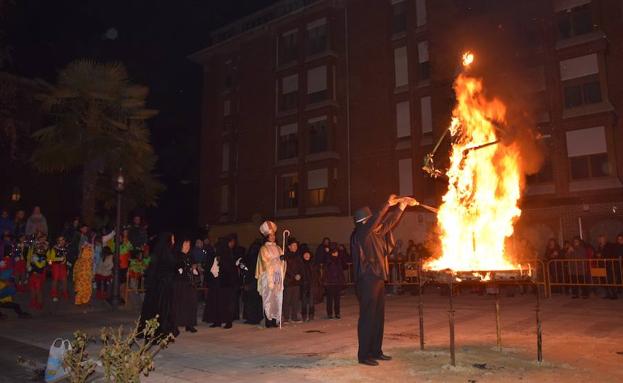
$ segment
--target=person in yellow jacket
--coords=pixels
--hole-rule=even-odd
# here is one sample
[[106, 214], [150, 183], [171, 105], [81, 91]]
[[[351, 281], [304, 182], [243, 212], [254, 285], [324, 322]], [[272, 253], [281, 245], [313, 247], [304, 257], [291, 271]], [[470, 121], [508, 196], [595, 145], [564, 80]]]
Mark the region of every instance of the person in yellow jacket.
[[67, 274], [67, 258], [69, 250], [65, 239], [62, 235], [57, 238], [57, 243], [48, 251], [47, 256], [48, 263], [51, 268], [52, 283], [51, 284], [51, 295], [54, 302], [57, 302], [59, 297], [58, 286], [60, 282], [63, 299], [68, 299]]
[[88, 242], [82, 246], [79, 257], [77, 259], [73, 269], [73, 277], [75, 293], [75, 305], [89, 304], [92, 293], [93, 269], [92, 262], [93, 264], [93, 245], [89, 242]]

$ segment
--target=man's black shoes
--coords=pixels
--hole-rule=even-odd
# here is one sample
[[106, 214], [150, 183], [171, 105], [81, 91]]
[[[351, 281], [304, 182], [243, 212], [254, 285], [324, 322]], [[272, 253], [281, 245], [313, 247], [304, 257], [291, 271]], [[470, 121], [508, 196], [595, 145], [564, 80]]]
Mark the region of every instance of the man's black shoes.
[[392, 360], [392, 357], [384, 354], [379, 354], [381, 355], [372, 357], [373, 359], [378, 360], [384, 361], [388, 361]]
[[369, 366], [378, 366], [379, 364], [377, 361], [371, 358], [367, 358], [369, 359], [359, 360], [359, 364], [361, 364]]

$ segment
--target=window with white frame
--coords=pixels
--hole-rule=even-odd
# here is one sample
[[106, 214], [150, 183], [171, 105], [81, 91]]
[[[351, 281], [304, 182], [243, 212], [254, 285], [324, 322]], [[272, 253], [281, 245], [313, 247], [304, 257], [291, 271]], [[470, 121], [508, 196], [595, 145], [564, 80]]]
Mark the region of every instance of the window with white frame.
[[602, 102], [602, 92], [599, 74], [598, 58], [597, 54], [591, 54], [561, 61], [560, 64], [560, 73], [563, 90], [564, 109], [570, 109]]
[[286, 111], [291, 110], [296, 108], [298, 103], [298, 74], [288, 76], [281, 78], [281, 94], [279, 106], [281, 111]]
[[605, 130], [604, 126], [599, 126], [586, 129], [575, 130], [566, 132], [566, 137], [567, 153], [569, 160], [570, 176], [572, 180], [610, 176], [611, 172], [607, 148], [607, 144]]
[[282, 34], [279, 39], [279, 64], [286, 64], [298, 60], [298, 30], [294, 29], [289, 31]]
[[326, 18], [322, 18], [307, 24], [307, 55], [309, 56], [318, 54], [323, 53], [328, 49], [328, 27]]
[[418, 81], [424, 81], [430, 79], [430, 69], [429, 50], [428, 41], [421, 41], [417, 44], [418, 52]]
[[555, 2], [556, 19], [559, 39], [565, 39], [589, 33], [594, 30], [594, 25], [592, 17], [591, 2], [590, 0], [559, 0]]
[[406, 46], [402, 46], [394, 49], [394, 58], [395, 80], [395, 87], [397, 88], [403, 86], [408, 85], [408, 63], [407, 50]]
[[282, 160], [294, 158], [298, 157], [298, 127], [296, 123], [285, 125], [279, 127], [278, 132], [278, 160]]
[[325, 168], [310, 170], [307, 173], [307, 185], [308, 203], [311, 207], [323, 205], [327, 203], [328, 181], [328, 170], [329, 169]]
[[397, 138], [409, 137], [411, 134], [410, 108], [408, 99], [407, 101], [403, 101], [396, 104], [396, 130]]
[[307, 70], [307, 84], [308, 102], [313, 103], [320, 102], [328, 99], [329, 97], [327, 85], [327, 65], [317, 67]]
[[433, 129], [432, 126], [432, 116], [431, 97], [427, 96], [420, 99], [421, 115], [421, 130], [423, 134], [427, 133], [431, 133]]
[[307, 120], [308, 142], [309, 145], [308, 150], [309, 154], [325, 152], [330, 149], [329, 130], [328, 121], [327, 116], [323, 116]]
[[398, 162], [399, 184], [399, 195], [408, 196], [413, 194], [413, 181], [412, 158], [407, 158], [405, 159], [400, 159]]

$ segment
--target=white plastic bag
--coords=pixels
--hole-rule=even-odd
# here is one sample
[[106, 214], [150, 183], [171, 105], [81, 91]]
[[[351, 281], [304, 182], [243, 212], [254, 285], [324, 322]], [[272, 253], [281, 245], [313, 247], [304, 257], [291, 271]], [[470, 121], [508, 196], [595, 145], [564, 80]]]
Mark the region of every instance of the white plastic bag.
[[50, 348], [49, 355], [45, 371], [45, 382], [48, 383], [57, 382], [69, 376], [69, 371], [62, 365], [66, 354], [71, 348], [70, 340], [59, 338], [55, 339]]

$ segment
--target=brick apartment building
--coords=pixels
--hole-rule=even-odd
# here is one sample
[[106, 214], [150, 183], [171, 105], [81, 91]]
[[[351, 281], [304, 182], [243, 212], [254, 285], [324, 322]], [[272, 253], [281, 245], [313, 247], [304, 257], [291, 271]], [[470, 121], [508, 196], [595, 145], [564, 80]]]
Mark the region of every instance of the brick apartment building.
[[[335, 0], [284, 0], [211, 33], [213, 44], [190, 57], [204, 68], [200, 211], [199, 222], [212, 225], [215, 235], [236, 230], [245, 242], [256, 236], [260, 217], [272, 218], [303, 240], [316, 243], [325, 235], [346, 242], [352, 227], [351, 212], [364, 204], [375, 208], [391, 193], [410, 194], [435, 205], [445, 189], [443, 182], [429, 178], [421, 169], [422, 160], [447, 127], [453, 104], [452, 82], [457, 73], [458, 56], [468, 46], [503, 78], [506, 66], [499, 48], [505, 45], [505, 36], [512, 36], [513, 46], [505, 52], [528, 80], [519, 96], [532, 102], [535, 125], [551, 137], [544, 141], [546, 161], [538, 174], [528, 177], [519, 231], [539, 247], [547, 237], [569, 238], [580, 233], [591, 240], [603, 230], [612, 236], [623, 229], [623, 144], [621, 115], [623, 111], [623, 2], [603, 0]], [[414, 210], [408, 214], [398, 233], [400, 238], [422, 240], [435, 222], [433, 215]], [[496, 34], [503, 43], [495, 48], [486, 45]], [[496, 33], [478, 32], [481, 25], [493, 25]], [[449, 143], [442, 144], [439, 157], [448, 152]]]

